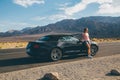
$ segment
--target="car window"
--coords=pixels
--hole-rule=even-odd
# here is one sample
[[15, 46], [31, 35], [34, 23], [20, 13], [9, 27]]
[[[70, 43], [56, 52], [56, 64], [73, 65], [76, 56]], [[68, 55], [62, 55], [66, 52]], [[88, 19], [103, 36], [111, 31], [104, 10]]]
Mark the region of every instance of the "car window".
[[63, 37], [62, 37], [58, 40], [61, 41], [80, 41], [76, 38], [71, 36], [65, 36]]
[[58, 39], [58, 37], [54, 36], [55, 37], [51, 36], [44, 36], [40, 38], [39, 41], [57, 41]]
[[44, 36], [39, 39], [37, 40], [42, 41], [49, 41], [50, 39], [50, 37], [46, 36]]
[[82, 33], [78, 33], [80, 34], [73, 34], [74, 37], [80, 40], [82, 40]]

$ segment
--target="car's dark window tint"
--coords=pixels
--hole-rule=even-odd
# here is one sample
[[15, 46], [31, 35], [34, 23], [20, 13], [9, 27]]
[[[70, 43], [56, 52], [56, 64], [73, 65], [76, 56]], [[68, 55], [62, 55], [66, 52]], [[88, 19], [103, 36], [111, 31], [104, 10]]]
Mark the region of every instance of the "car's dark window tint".
[[41, 41], [57, 41], [58, 39], [58, 37], [56, 36], [46, 36], [42, 37], [38, 40]]
[[42, 41], [49, 41], [50, 39], [51, 38], [47, 36], [43, 36], [45, 37], [41, 37], [41, 38], [37, 40]]
[[60, 37], [56, 36], [50, 36], [49, 42], [50, 41], [58, 41], [58, 38]]

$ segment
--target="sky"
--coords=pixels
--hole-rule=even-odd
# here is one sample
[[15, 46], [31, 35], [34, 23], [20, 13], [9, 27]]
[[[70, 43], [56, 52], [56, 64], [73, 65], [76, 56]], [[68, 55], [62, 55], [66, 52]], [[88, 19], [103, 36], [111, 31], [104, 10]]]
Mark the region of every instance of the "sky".
[[64, 19], [78, 19], [83, 17], [96, 16], [120, 16], [120, 0], [0, 0], [0, 32], [5, 32], [9, 30], [20, 30], [26, 27], [31, 27], [42, 26], [57, 22], [58, 21], [60, 21]]

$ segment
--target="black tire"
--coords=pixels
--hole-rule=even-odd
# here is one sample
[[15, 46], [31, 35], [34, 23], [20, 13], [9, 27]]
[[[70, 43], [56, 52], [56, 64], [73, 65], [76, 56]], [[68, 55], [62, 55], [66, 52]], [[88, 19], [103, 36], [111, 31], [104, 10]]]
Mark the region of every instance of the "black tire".
[[53, 61], [57, 61], [61, 59], [62, 57], [62, 50], [58, 48], [53, 48], [50, 55], [50, 59]]
[[98, 46], [96, 45], [91, 45], [91, 55], [94, 56], [95, 56], [98, 51]]

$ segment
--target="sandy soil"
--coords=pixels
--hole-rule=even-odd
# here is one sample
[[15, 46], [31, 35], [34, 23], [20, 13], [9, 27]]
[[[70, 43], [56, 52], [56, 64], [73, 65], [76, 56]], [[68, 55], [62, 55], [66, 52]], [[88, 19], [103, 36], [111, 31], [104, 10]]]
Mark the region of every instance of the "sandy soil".
[[39, 67], [33, 68], [22, 70], [16, 71], [5, 73], [1, 73], [0, 76], [0, 80], [36, 80], [42, 78], [45, 73], [52, 72], [58, 72], [60, 79], [61, 80], [120, 80], [120, 76], [113, 76], [105, 75], [109, 73], [111, 69], [115, 69], [120, 70], [120, 54], [118, 55], [111, 56], [105, 57], [95, 58], [91, 59], [87, 59], [87, 58], [83, 60], [76, 61], [67, 63], [63, 63], [51, 65]]

